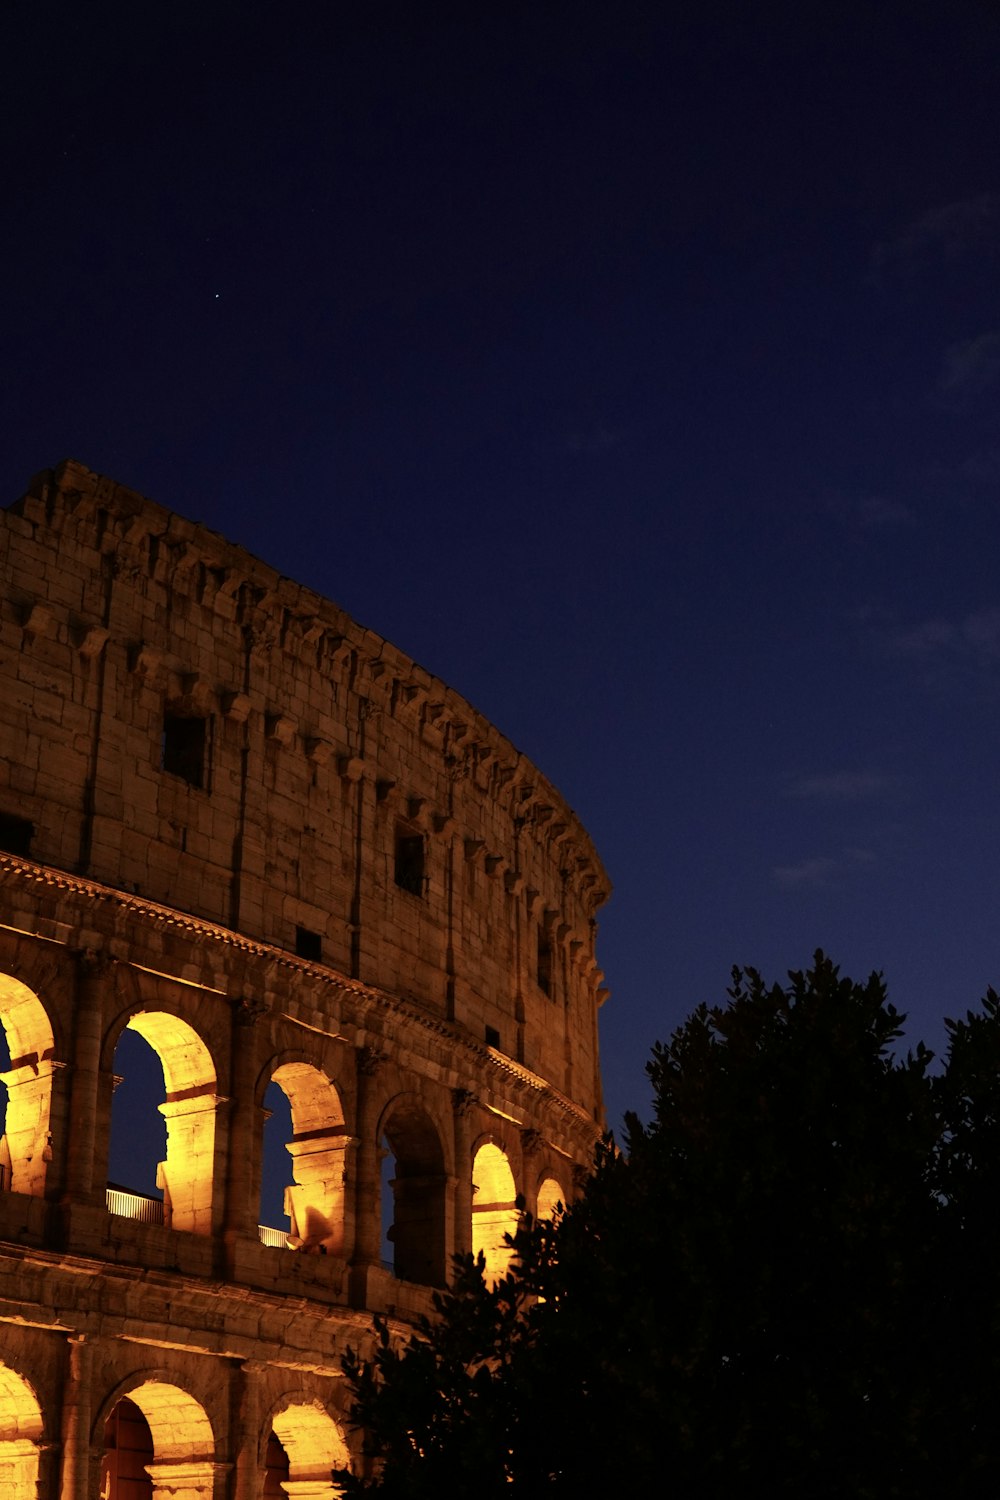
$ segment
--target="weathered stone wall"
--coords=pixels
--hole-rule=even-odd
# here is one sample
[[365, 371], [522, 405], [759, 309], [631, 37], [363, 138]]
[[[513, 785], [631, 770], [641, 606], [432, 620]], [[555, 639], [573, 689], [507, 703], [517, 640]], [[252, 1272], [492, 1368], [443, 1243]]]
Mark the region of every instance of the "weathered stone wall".
[[[105, 1480], [104, 1421], [128, 1395], [149, 1425], [153, 1495], [258, 1500], [269, 1435], [284, 1445], [286, 1493], [333, 1500], [329, 1471], [359, 1445], [347, 1432], [338, 1357], [347, 1343], [364, 1343], [373, 1310], [405, 1326], [446, 1278], [451, 1252], [481, 1246], [493, 1273], [503, 1268], [502, 1234], [519, 1194], [531, 1210], [571, 1197], [589, 1161], [601, 1119], [595, 1016], [603, 991], [594, 951], [594, 916], [607, 884], [586, 834], [551, 786], [459, 696], [335, 608], [217, 537], [74, 464], [61, 465], [0, 518], [0, 1017], [11, 1053], [5, 1133], [0, 1148], [0, 1493], [93, 1500]], [[107, 1186], [117, 1043], [127, 1028], [146, 1039], [163, 1065], [167, 1149], [158, 1175], [164, 1198], [116, 1196]], [[258, 1231], [265, 1090], [275, 1082], [292, 1110], [290, 1224], [264, 1244]], [[395, 1267], [382, 1264], [381, 1196], [392, 1191]], [[396, 1161], [392, 1188], [380, 1184], [385, 1151]]]
[[[595, 1015], [602, 982], [594, 949], [594, 915], [607, 890], [606, 877], [581, 824], [539, 772], [457, 694], [329, 603], [208, 532], [73, 463], [36, 479], [29, 495], [2, 516], [0, 566], [8, 575], [0, 641], [12, 684], [1, 710], [11, 778], [0, 789], [0, 811], [18, 812], [33, 823], [32, 856], [294, 951], [297, 927], [317, 935], [325, 962], [342, 973], [411, 999], [483, 1040], [488, 1026], [504, 1051], [550, 1080], [599, 1118]], [[162, 768], [164, 723], [179, 716], [202, 723], [206, 740], [202, 787]], [[395, 843], [407, 835], [423, 841], [418, 895], [396, 883]], [[539, 984], [539, 950], [548, 969], [547, 987]]]

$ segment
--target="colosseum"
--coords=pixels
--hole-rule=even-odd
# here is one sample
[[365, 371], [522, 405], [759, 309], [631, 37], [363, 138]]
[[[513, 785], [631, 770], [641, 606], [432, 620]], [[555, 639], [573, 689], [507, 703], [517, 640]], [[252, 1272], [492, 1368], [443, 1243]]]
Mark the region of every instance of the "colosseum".
[[[261, 1500], [332, 1500], [331, 1469], [362, 1463], [339, 1362], [346, 1345], [364, 1346], [377, 1311], [401, 1334], [447, 1278], [453, 1252], [482, 1249], [490, 1275], [501, 1269], [517, 1200], [543, 1215], [579, 1188], [602, 1125], [596, 1013], [606, 994], [595, 954], [595, 914], [609, 887], [589, 837], [553, 786], [462, 697], [335, 606], [207, 530], [72, 461], [35, 477], [26, 495], [1, 513], [0, 737], [0, 1019], [9, 1049], [5, 1132], [0, 1143], [0, 1494], [7, 1500]], [[162, 1158], [143, 1181], [109, 1181], [109, 1159], [129, 1160], [131, 1120], [112, 1099], [129, 1047], [155, 1053]], [[285, 1213], [261, 1214], [263, 1141], [274, 1085], [287, 1105]]]

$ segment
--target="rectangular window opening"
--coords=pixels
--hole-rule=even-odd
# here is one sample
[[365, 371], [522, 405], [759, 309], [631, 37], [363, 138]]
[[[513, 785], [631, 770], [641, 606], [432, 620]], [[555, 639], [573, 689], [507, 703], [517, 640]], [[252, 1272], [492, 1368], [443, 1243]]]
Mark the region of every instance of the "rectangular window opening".
[[424, 888], [424, 840], [422, 835], [413, 833], [403, 826], [397, 826], [395, 837], [395, 882], [398, 887], [418, 897], [422, 897]]
[[496, 1028], [486, 1025], [485, 1028], [485, 1040], [487, 1045], [493, 1047], [494, 1049], [501, 1050], [501, 1044], [500, 1033]]
[[181, 716], [167, 712], [164, 717], [161, 750], [161, 766], [164, 771], [179, 777], [197, 789], [204, 789], [206, 777], [207, 718]]
[[297, 956], [309, 961], [318, 963], [322, 961], [322, 935], [297, 925], [295, 949]]
[[30, 857], [31, 842], [34, 835], [34, 826], [29, 820], [10, 814], [0, 813], [0, 850], [24, 858]]

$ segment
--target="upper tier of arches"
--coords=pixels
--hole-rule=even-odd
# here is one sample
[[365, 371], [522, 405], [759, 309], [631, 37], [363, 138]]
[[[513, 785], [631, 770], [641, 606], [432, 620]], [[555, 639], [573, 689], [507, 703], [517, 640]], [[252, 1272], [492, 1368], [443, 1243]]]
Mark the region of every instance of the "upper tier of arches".
[[[12, 1056], [3, 1076], [7, 1096], [0, 1152], [8, 1195], [91, 1205], [118, 1218], [227, 1245], [241, 1239], [365, 1269], [388, 1269], [401, 1281], [429, 1287], [446, 1283], [453, 1253], [483, 1250], [490, 1276], [501, 1274], [508, 1260], [503, 1235], [515, 1228], [519, 1203], [534, 1213], [573, 1196], [574, 1162], [527, 1117], [520, 1123], [453, 1080], [434, 1079], [405, 1055], [310, 1030], [264, 1006], [254, 1021], [224, 996], [84, 952], [34, 944], [7, 934], [5, 968], [0, 970], [0, 1026]], [[272, 1084], [288, 1099], [284, 1222], [260, 1225], [266, 1094]], [[127, 1101], [128, 1070], [121, 1043], [131, 1036], [156, 1060], [139, 1100]], [[162, 1155], [143, 1158], [145, 1127], [150, 1121]]]

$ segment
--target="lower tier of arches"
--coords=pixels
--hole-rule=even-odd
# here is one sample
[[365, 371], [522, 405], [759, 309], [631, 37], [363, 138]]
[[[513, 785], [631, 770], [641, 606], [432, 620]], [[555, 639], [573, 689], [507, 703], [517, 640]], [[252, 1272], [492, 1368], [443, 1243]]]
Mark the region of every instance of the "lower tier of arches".
[[342, 1407], [343, 1391], [337, 1372], [291, 1371], [279, 1361], [223, 1359], [192, 1347], [165, 1350], [127, 1341], [18, 1328], [0, 1324], [0, 1492], [6, 1500], [262, 1500], [337, 1500], [342, 1492], [333, 1475], [355, 1464]]

